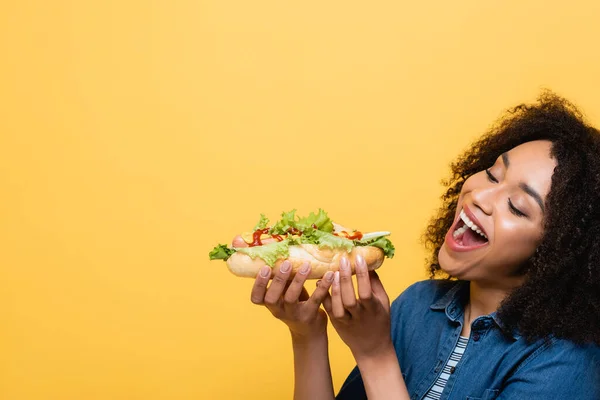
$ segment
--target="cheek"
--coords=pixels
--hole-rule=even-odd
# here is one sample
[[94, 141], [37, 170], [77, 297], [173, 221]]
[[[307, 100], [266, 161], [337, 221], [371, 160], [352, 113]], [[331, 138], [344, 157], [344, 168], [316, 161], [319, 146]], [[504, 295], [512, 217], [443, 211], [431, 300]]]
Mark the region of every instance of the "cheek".
[[481, 185], [477, 183], [477, 175], [473, 175], [466, 180], [465, 181], [462, 187], [458, 198], [457, 207], [457, 213], [460, 208], [461, 208], [463, 200], [465, 196], [466, 195]]
[[461, 199], [465, 194], [470, 192], [473, 190], [473, 186], [477, 186], [475, 184], [477, 179], [477, 175], [473, 175], [465, 180], [461, 189], [460, 196]]
[[489, 184], [489, 180], [485, 171], [481, 171], [474, 174], [469, 177], [465, 181], [461, 190], [461, 195], [464, 191], [466, 193], [483, 186]]
[[496, 222], [495, 227], [495, 234], [494, 239], [495, 251], [500, 258], [519, 259], [518, 261], [524, 261], [533, 255], [540, 241], [540, 233], [538, 228], [524, 224], [520, 221], [512, 218]]

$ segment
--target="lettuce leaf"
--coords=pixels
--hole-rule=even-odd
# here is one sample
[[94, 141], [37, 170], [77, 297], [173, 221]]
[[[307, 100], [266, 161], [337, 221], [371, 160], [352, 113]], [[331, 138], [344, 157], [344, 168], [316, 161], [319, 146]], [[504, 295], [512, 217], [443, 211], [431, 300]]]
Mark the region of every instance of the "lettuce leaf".
[[209, 259], [212, 260], [218, 259], [222, 259], [226, 261], [234, 252], [235, 254], [235, 250], [227, 247], [227, 246], [223, 244], [220, 244], [214, 248], [209, 254]]
[[336, 236], [330, 233], [317, 230], [311, 228], [306, 230], [300, 238], [301, 243], [308, 244], [316, 244], [320, 248], [327, 247], [332, 249], [341, 248], [348, 252], [352, 251], [354, 245], [353, 241], [342, 237]]
[[324, 210], [320, 209], [317, 215], [312, 211], [308, 217], [302, 218], [297, 221], [297, 227], [302, 231], [309, 227], [310, 227], [314, 224], [318, 230], [331, 233], [333, 230], [333, 223]]
[[303, 232], [308, 229], [315, 229], [311, 226], [315, 225], [318, 230], [331, 233], [333, 230], [333, 223], [324, 210], [320, 209], [316, 215], [313, 211], [306, 217], [296, 219], [296, 214], [295, 216], [296, 209], [282, 213], [281, 219], [275, 223], [268, 233], [273, 234], [284, 234], [291, 228], [295, 228]]
[[285, 234], [289, 228], [295, 228], [297, 227], [295, 219], [295, 215], [296, 209], [290, 210], [292, 211], [282, 213], [281, 219], [275, 223], [275, 225], [270, 229], [269, 233], [272, 234], [279, 234], [277, 235]]
[[265, 215], [261, 213], [259, 222], [256, 224], [253, 230], [254, 231], [266, 228], [269, 222], [269, 220]]
[[286, 239], [280, 242], [275, 242], [259, 246], [239, 248], [234, 248], [234, 250], [248, 255], [253, 259], [258, 257], [264, 260], [267, 265], [273, 267], [278, 258], [289, 258], [289, 251], [290, 239]]
[[395, 253], [395, 247], [388, 238], [384, 237], [380, 237], [366, 241], [358, 240], [353, 242], [358, 246], [372, 246], [381, 248], [383, 251], [385, 256], [389, 258], [393, 258]]

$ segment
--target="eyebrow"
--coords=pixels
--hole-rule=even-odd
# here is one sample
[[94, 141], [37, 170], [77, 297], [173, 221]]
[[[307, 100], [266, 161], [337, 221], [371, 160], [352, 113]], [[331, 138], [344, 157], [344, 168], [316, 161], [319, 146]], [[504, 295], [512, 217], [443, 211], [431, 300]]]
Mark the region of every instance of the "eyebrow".
[[504, 163], [506, 168], [508, 168], [510, 164], [510, 159], [509, 161], [508, 152], [507, 154], [506, 152], [501, 155], [503, 162]]
[[[531, 196], [539, 205], [543, 213], [545, 212], [544, 202], [541, 197], [532, 187], [525, 183], [520, 183], [519, 187], [527, 194]], [[501, 156], [506, 169], [508, 169], [510, 162], [508, 155], [505, 151]]]

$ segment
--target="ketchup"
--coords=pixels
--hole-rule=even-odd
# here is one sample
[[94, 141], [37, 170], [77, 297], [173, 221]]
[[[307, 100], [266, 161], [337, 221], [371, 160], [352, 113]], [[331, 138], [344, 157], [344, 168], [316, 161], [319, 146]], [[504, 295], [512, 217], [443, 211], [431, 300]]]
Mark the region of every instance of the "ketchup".
[[[267, 234], [270, 229], [271, 228], [267, 227], [266, 228], [254, 231], [252, 237], [252, 243], [248, 244], [249, 247], [262, 246], [263, 244], [260, 238], [262, 234]], [[301, 236], [303, 232], [298, 229], [294, 227], [288, 228], [287, 234], [296, 235]], [[283, 241], [285, 239], [281, 235], [273, 234], [271, 236], [279, 242]], [[311, 225], [315, 229], [317, 229], [316, 223]]]
[[[300, 236], [304, 233], [297, 228], [293, 227], [290, 228], [289, 227], [287, 233], [291, 234], [292, 235], [296, 235]], [[317, 228], [316, 223], [315, 225], [314, 223], [310, 226], [316, 230]]]
[[351, 240], [361, 240], [363, 236], [363, 234], [361, 232], [357, 231], [352, 235], [349, 235], [347, 238]]
[[288, 229], [288, 233], [292, 235], [302, 235], [302, 233], [299, 229], [292, 227]]
[[347, 238], [347, 239], [352, 240], [361, 240], [363, 236], [363, 234], [359, 231], [354, 231], [356, 232], [352, 235], [350, 235], [345, 231], [340, 231], [341, 235], [337, 233], [334, 233], [334, 235]]
[[253, 234], [253, 241], [250, 245], [249, 243], [249, 247], [257, 246], [261, 246], [263, 245], [260, 239], [260, 237], [262, 234], [266, 234], [269, 230], [269, 228], [268, 227], [263, 229], [255, 231]]

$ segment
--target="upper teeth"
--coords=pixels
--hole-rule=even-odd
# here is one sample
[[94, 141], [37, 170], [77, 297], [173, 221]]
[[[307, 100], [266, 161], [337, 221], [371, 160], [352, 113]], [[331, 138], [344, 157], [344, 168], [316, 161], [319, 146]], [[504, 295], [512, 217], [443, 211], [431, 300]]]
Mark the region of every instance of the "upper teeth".
[[456, 238], [461, 235], [469, 228], [481, 235], [483, 237], [487, 239], [489, 239], [488, 238], [485, 233], [481, 230], [481, 228], [471, 221], [465, 213], [464, 210], [461, 210], [460, 215], [461, 220], [466, 224], [462, 227], [456, 230], [453, 235], [455, 239]]

